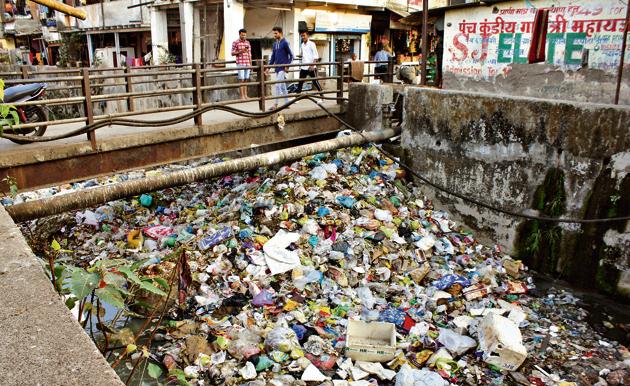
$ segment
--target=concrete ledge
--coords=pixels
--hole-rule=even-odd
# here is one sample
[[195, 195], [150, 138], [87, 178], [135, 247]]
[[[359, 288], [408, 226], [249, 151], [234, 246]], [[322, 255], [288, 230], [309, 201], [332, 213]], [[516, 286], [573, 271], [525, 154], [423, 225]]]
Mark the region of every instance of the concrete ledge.
[[0, 246], [0, 345], [0, 385], [119, 385], [123, 384], [61, 300], [43, 270], [41, 265], [28, 246], [23, 236], [3, 207], [0, 207], [0, 231], [3, 241]]
[[455, 143], [519, 143], [526, 146], [536, 143], [548, 144], [581, 157], [609, 157], [618, 152], [630, 148], [629, 126], [630, 116], [630, 107], [607, 104], [584, 103], [526, 97], [519, 97], [459, 91], [426, 89], [410, 87], [406, 89], [405, 120], [410, 122], [407, 126], [418, 132], [425, 132]]

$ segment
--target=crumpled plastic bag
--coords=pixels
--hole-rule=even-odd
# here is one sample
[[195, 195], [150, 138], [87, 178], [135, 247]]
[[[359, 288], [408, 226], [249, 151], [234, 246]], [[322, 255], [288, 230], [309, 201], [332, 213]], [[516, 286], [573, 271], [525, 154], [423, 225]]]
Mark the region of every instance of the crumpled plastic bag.
[[272, 350], [278, 350], [282, 352], [290, 352], [296, 348], [300, 348], [300, 344], [298, 340], [297, 336], [293, 330], [289, 328], [283, 327], [276, 327], [268, 333], [264, 343], [266, 347]]
[[261, 339], [261, 337], [253, 331], [248, 329], [244, 329], [234, 333], [233, 337], [228, 348], [228, 352], [235, 358], [239, 360], [246, 359], [253, 355], [257, 355], [260, 351], [258, 346]]
[[354, 205], [356, 201], [353, 197], [341, 195], [336, 197], [336, 201], [341, 205], [347, 208], [352, 208]]
[[303, 224], [302, 228], [305, 233], [312, 235], [317, 235], [320, 229], [319, 224], [313, 219], [309, 219]]
[[357, 294], [360, 299], [363, 306], [369, 309], [373, 308], [375, 303], [375, 299], [371, 291], [368, 287], [360, 287], [356, 289]]
[[378, 220], [386, 222], [392, 222], [393, 218], [392, 214], [390, 211], [386, 210], [376, 209], [374, 213], [375, 218]]
[[90, 210], [87, 210], [83, 212], [77, 212], [75, 219], [78, 225], [79, 224], [91, 225], [97, 227], [98, 227], [99, 223], [96, 214]]
[[477, 346], [477, 342], [473, 338], [463, 335], [461, 335], [451, 330], [442, 328], [441, 327], [438, 339], [440, 343], [444, 345], [448, 350], [450, 352], [455, 354], [460, 355], [464, 353], [470, 349]]
[[287, 248], [290, 244], [299, 240], [301, 234], [289, 232], [280, 229], [277, 234], [263, 245], [263, 250], [265, 253], [265, 259], [272, 275], [274, 275], [288, 271], [301, 265], [297, 249], [290, 252]]
[[427, 369], [419, 369], [421, 370], [412, 369], [408, 364], [404, 364], [400, 369], [396, 377], [396, 381], [395, 386], [447, 386], [450, 384], [438, 374]]
[[318, 180], [325, 180], [328, 176], [328, 174], [324, 168], [320, 166], [317, 166], [311, 170], [310, 175], [313, 179]]
[[255, 306], [259, 306], [259, 307], [267, 305], [273, 305], [274, 303], [273, 296], [270, 292], [266, 290], [261, 290], [258, 294], [254, 296], [252, 300], [252, 304]]

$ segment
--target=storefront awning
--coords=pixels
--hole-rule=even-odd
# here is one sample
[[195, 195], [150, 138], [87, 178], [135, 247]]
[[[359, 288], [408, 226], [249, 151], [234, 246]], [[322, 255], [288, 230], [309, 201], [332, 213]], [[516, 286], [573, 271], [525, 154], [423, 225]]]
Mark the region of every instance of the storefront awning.
[[390, 6], [386, 6], [385, 8], [390, 11], [402, 17], [406, 17], [410, 15], [411, 13], [405, 10], [398, 7]]
[[370, 27], [372, 16], [350, 13], [342, 13], [322, 11], [317, 11], [315, 21], [315, 32], [336, 32], [359, 33], [367, 33], [370, 31]]
[[[457, 9], [466, 8], [470, 8], [486, 6], [486, 7], [494, 4], [511, 1], [512, 0], [485, 0], [482, 2], [465, 2], [455, 3], [451, 5], [438, 7], [434, 8], [429, 7], [428, 13], [429, 17], [434, 16], [443, 16], [447, 11]], [[415, 10], [410, 14], [399, 21], [404, 24], [415, 25], [422, 25], [422, 11], [416, 11]]]
[[145, 32], [150, 31], [150, 26], [143, 25], [137, 24], [132, 24], [128, 25], [123, 25], [112, 27], [104, 27], [84, 28], [80, 29], [80, 33], [91, 34], [98, 34], [113, 33], [117, 32], [120, 33], [124, 33]]

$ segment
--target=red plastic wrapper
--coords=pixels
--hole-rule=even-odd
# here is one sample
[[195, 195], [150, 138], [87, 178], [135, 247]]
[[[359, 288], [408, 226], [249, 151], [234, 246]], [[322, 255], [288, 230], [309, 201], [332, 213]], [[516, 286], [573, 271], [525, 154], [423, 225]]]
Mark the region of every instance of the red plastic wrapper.
[[314, 366], [323, 371], [331, 370], [335, 365], [338, 358], [332, 355], [324, 354], [318, 357], [315, 356], [309, 353], [307, 353], [305, 358], [309, 359]]

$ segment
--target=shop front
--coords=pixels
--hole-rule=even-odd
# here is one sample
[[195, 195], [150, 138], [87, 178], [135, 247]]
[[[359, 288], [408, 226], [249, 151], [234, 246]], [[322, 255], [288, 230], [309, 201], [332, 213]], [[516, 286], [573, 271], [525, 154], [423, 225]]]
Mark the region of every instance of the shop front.
[[414, 26], [401, 23], [400, 20], [403, 16], [389, 10], [374, 14], [373, 21], [371, 28], [370, 57], [373, 57], [380, 48], [386, 46], [390, 47], [395, 58], [397, 64], [412, 62], [418, 62], [420, 53], [420, 36], [419, 32]]
[[318, 45], [318, 49], [327, 50], [322, 56], [322, 61], [347, 61], [354, 57], [358, 60], [368, 60], [369, 56], [369, 35], [372, 16], [368, 15], [342, 12], [316, 11], [314, 19], [314, 29], [313, 40]]

